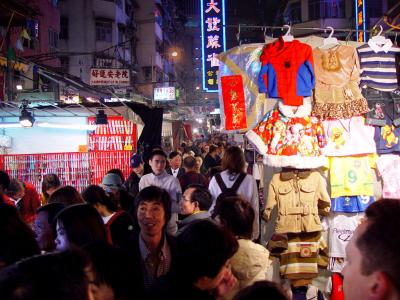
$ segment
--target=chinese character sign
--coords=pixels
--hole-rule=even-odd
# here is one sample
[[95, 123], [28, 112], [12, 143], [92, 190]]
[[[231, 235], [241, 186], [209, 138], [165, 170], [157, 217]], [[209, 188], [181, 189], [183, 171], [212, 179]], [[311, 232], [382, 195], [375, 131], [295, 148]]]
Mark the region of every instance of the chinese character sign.
[[129, 69], [116, 69], [96, 68], [92, 68], [90, 76], [90, 85], [102, 85], [125, 86], [130, 86], [130, 74]]
[[218, 92], [218, 83], [217, 79], [218, 75], [219, 61], [217, 57], [219, 53], [226, 51], [225, 38], [225, 0], [200, 0], [201, 4], [202, 53], [203, 88], [206, 92]]
[[225, 126], [226, 130], [238, 130], [247, 128], [246, 112], [243, 81], [241, 75], [233, 75], [231, 76], [225, 76], [221, 77], [221, 85], [223, 102], [225, 119]]
[[358, 42], [366, 42], [366, 26], [367, 28], [366, 19], [366, 13], [365, 0], [359, 0], [355, 1], [355, 14], [356, 34], [356, 38]]

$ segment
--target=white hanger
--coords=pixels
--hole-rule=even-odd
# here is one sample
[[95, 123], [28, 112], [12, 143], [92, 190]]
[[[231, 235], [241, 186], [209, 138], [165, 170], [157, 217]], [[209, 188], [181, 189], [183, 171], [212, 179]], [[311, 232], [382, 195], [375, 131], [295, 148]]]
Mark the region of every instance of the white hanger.
[[282, 27], [287, 29], [287, 31], [282, 37], [283, 41], [288, 42], [290, 42], [294, 40], [294, 36], [290, 34], [291, 30], [291, 26], [289, 25], [282, 25], [284, 26]]
[[323, 40], [323, 47], [338, 45], [339, 43], [337, 39], [338, 38], [333, 37], [334, 32], [334, 28], [330, 26], [329, 26], [325, 28], [328, 29], [332, 30], [331, 31], [328, 37]]
[[388, 40], [384, 37], [386, 36], [381, 35], [383, 31], [383, 27], [380, 25], [379, 24], [380, 29], [379, 33], [375, 36], [374, 35], [371, 39], [370, 37], [370, 41], [374, 42], [376, 44], [384, 45], [387, 41]]

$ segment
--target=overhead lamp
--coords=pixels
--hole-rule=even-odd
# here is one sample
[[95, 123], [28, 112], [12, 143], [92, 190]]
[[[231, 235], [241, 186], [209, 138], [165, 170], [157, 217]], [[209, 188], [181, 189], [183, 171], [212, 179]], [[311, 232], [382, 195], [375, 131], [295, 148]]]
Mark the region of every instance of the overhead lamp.
[[104, 125], [108, 124], [108, 120], [107, 115], [106, 115], [104, 110], [99, 110], [97, 114], [96, 115], [96, 122], [95, 120], [96, 125]]
[[201, 88], [198, 86], [196, 86], [196, 90], [199, 90]]
[[178, 52], [177, 51], [173, 51], [171, 54], [172, 57], [177, 57], [178, 56]]
[[17, 90], [23, 90], [23, 86], [21, 84], [17, 84], [16, 87]]
[[32, 127], [35, 121], [35, 119], [30, 111], [27, 110], [28, 103], [27, 105], [26, 103], [22, 105], [21, 114], [19, 118], [19, 120], [20, 124], [24, 127]]

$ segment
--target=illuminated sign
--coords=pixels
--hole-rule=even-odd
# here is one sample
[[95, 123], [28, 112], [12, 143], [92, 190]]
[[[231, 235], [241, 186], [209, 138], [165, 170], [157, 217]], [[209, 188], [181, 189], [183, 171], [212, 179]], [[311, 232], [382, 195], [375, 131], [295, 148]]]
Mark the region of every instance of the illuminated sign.
[[154, 88], [154, 100], [157, 101], [171, 101], [176, 100], [175, 87], [162, 87], [160, 88]]
[[356, 34], [356, 38], [358, 42], [366, 42], [366, 17], [365, 0], [355, 0], [355, 14]]
[[130, 73], [129, 69], [117, 69], [97, 68], [92, 68], [90, 74], [90, 85], [105, 85], [126, 86], [130, 86]]
[[225, 0], [200, 0], [201, 4], [201, 27], [202, 49], [202, 68], [203, 90], [207, 92], [218, 92], [218, 83], [217, 79], [218, 73], [219, 61], [217, 55], [222, 52], [226, 51], [225, 16]]

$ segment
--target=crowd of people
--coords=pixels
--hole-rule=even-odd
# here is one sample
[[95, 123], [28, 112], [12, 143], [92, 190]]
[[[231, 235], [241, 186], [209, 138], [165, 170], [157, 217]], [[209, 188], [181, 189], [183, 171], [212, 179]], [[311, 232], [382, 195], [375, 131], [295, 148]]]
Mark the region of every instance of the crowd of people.
[[[168, 154], [157, 146], [145, 157], [135, 153], [131, 160], [132, 173], [126, 180], [120, 170], [114, 168], [104, 175], [101, 184], [88, 186], [81, 193], [71, 186], [63, 186], [55, 173], [44, 176], [41, 196], [31, 184], [9, 177], [5, 171], [0, 172], [0, 299], [75, 299], [79, 300], [178, 299], [290, 299], [290, 290], [272, 281], [270, 252], [260, 242], [260, 206], [258, 185], [255, 178], [249, 173], [244, 153], [240, 147], [227, 145], [224, 141], [215, 144], [189, 141]], [[357, 230], [348, 247], [348, 262], [343, 272], [346, 299], [400, 299], [400, 258], [397, 254], [400, 244], [400, 201], [384, 200], [372, 204], [366, 211], [367, 220]]]

